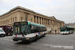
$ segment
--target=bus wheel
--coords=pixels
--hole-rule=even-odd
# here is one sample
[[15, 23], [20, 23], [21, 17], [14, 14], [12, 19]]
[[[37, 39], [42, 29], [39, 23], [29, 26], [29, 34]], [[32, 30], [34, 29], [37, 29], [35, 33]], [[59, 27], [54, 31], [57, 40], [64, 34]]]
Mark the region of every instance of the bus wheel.
[[0, 36], [3, 37], [3, 34]]
[[37, 34], [35, 37], [35, 40], [39, 39], [38, 38]]
[[2, 33], [2, 37], [5, 37], [4, 33], [3, 35]]
[[43, 37], [45, 37], [46, 33], [45, 34], [44, 32]]
[[5, 37], [5, 35], [2, 36]]

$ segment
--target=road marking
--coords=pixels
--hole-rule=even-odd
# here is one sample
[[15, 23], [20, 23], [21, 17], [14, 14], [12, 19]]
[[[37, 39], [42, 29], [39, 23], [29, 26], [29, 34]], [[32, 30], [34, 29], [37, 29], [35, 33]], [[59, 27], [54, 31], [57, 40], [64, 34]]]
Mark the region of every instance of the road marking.
[[68, 49], [73, 50], [74, 48], [74, 46], [67, 46], [55, 45], [43, 44], [45, 46], [52, 48], [64, 49], [67, 49], [70, 50]]

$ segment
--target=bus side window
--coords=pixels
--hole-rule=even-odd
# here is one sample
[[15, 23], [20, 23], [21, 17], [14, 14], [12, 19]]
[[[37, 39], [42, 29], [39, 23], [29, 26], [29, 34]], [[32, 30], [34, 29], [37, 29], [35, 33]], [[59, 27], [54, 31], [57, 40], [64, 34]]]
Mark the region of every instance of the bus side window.
[[29, 25], [31, 29], [32, 26], [33, 25]]
[[34, 26], [32, 25], [30, 25], [31, 33], [34, 33]]

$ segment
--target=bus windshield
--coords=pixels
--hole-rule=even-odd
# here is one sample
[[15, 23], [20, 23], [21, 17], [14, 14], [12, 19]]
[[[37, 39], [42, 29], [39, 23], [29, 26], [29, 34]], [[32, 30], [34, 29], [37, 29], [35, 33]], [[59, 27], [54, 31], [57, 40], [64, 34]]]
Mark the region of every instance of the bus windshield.
[[14, 28], [14, 32], [15, 34], [20, 33], [20, 27], [19, 26], [15, 26]]
[[29, 34], [30, 33], [30, 29], [29, 25], [22, 25], [18, 26], [14, 26], [14, 33], [17, 34]]

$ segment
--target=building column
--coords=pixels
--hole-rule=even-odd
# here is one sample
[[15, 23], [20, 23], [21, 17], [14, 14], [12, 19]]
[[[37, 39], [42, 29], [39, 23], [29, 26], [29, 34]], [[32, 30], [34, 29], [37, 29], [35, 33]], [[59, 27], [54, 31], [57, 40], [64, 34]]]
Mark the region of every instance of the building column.
[[40, 17], [38, 17], [38, 22], [40, 25]]

